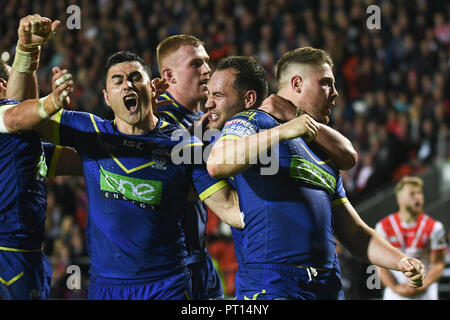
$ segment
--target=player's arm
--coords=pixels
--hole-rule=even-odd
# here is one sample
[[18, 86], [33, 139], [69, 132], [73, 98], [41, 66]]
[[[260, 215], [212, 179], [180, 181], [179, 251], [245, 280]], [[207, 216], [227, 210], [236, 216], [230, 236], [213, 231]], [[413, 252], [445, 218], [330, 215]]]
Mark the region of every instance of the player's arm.
[[260, 154], [265, 154], [276, 145], [283, 141], [295, 138], [302, 136], [307, 141], [311, 141], [316, 137], [317, 131], [317, 123], [313, 118], [305, 114], [279, 126], [244, 137], [237, 137], [231, 140], [229, 136], [225, 136], [215, 143], [208, 158], [207, 165], [207, 169], [211, 176], [217, 178], [227, 178], [243, 172], [249, 168], [252, 164], [257, 163]]
[[[318, 123], [318, 129], [317, 136], [313, 142], [316, 143], [322, 148], [337, 166], [340, 170], [347, 170], [356, 165], [358, 159], [358, 155], [351, 142], [344, 135], [324, 124]], [[297, 117], [301, 111], [294, 106], [290, 101], [278, 95], [272, 94], [263, 102], [259, 109], [269, 113], [270, 114], [283, 121], [289, 121]]]
[[234, 188], [229, 185], [227, 185], [214, 193], [206, 199], [202, 201], [224, 222], [235, 228], [242, 229], [244, 226], [243, 216], [240, 209], [239, 204], [237, 192]]
[[343, 135], [337, 131], [330, 127], [322, 123], [318, 123], [318, 132], [314, 142], [318, 144], [327, 154], [337, 166], [340, 170], [348, 170], [355, 166], [358, 160], [358, 155], [351, 142]]
[[43, 143], [43, 146], [47, 164], [48, 170], [47, 176], [50, 178], [57, 176], [82, 176], [82, 164], [81, 157], [75, 149], [68, 147], [56, 145], [49, 143]]
[[15, 56], [11, 71], [9, 77], [6, 94], [6, 98], [21, 101], [29, 99], [38, 99], [38, 88], [36, 74], [36, 69], [38, 68], [41, 49], [41, 45], [47, 42], [51, 37], [60, 23], [58, 20], [53, 21], [48, 18], [36, 14], [27, 16], [21, 19], [19, 23], [18, 34], [18, 41], [16, 49]]
[[398, 249], [394, 247], [378, 233], [367, 225], [359, 216], [357, 212], [349, 202], [345, 202], [338, 205], [333, 208], [333, 218], [335, 225], [335, 234], [338, 239], [352, 254], [361, 259], [377, 266], [389, 269], [402, 271], [408, 279], [411, 286], [416, 287], [421, 287], [424, 275], [424, 266], [420, 261], [414, 258], [408, 257]]
[[53, 92], [47, 96], [39, 99], [31, 99], [9, 108], [0, 112], [0, 132], [7, 133], [16, 133], [29, 130], [36, 130], [45, 141], [52, 141], [53, 131], [52, 121], [47, 121], [62, 108], [68, 106], [70, 102], [69, 95], [73, 90], [73, 82], [69, 73], [65, 70], [62, 71], [54, 67], [53, 84]]

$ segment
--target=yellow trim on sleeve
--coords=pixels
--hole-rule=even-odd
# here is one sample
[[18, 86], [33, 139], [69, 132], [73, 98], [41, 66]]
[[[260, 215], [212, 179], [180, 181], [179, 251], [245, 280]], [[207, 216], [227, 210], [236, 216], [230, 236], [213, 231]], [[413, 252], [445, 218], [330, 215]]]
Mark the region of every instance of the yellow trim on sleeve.
[[335, 207], [341, 204], [347, 203], [349, 202], [348, 198], [344, 197], [344, 198], [337, 199], [331, 202], [332, 207]]
[[90, 114], [90, 118], [92, 123], [93, 123], [94, 128], [97, 133], [101, 135], [100, 131], [99, 130], [95, 120], [93, 114]]
[[220, 180], [220, 181], [211, 186], [205, 190], [201, 193], [199, 195], [200, 200], [203, 201], [205, 200], [213, 194], [223, 188], [229, 185], [229, 183], [225, 180]]
[[237, 140], [241, 138], [240, 136], [232, 135], [224, 135], [226, 136], [222, 136], [219, 140]]
[[1, 276], [0, 278], [0, 282], [7, 286], [9, 286], [15, 282], [19, 279], [24, 275], [24, 272], [22, 272], [20, 273], [8, 281], [4, 280]]
[[60, 156], [62, 150], [62, 146], [56, 145], [55, 149], [51, 162], [48, 175], [49, 178], [54, 178], [56, 175], [56, 170], [57, 166]]
[[5, 247], [1, 247], [0, 245], [0, 250], [3, 251], [21, 252], [25, 253], [36, 252], [42, 252], [42, 249], [29, 250], [27, 249], [20, 249]]
[[53, 128], [53, 140], [52, 142], [57, 145], [61, 144], [60, 143], [60, 125], [62, 113], [64, 109], [62, 109], [56, 113], [52, 118], [55, 124]]

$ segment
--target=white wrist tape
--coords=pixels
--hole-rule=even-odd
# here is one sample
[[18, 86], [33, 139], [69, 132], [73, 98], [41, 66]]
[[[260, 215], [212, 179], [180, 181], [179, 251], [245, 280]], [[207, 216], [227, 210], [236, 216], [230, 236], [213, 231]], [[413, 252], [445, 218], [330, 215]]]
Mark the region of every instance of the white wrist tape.
[[71, 79], [72, 79], [72, 75], [70, 73], [66, 73], [55, 81], [55, 85], [58, 86], [59, 86], [64, 83]]
[[14, 61], [12, 67], [16, 72], [21, 73], [31, 73], [35, 72], [38, 66], [39, 60], [39, 52], [40, 48], [34, 51], [30, 52], [25, 51], [21, 50], [17, 45]]
[[44, 104], [46, 102], [44, 101], [50, 97], [48, 96], [41, 98], [38, 100], [37, 111], [39, 115], [42, 119], [49, 119], [51, 116], [62, 108], [62, 106], [58, 106], [55, 101], [53, 94], [51, 95], [51, 99], [54, 109], [54, 111], [49, 113], [46, 110]]
[[[44, 38], [40, 42], [31, 44], [20, 44], [25, 48], [37, 48], [44, 44], [53, 38], [53, 36], [57, 33], [54, 31], [52, 31]], [[31, 33], [33, 34], [37, 34], [32, 30]], [[33, 24], [36, 23], [36, 22], [33, 23], [33, 20], [31, 23]]]
[[15, 105], [8, 105], [10, 106], [6, 106], [0, 107], [0, 133], [10, 133], [12, 132], [8, 130], [4, 122], [4, 115], [6, 111], [7, 110], [14, 106]]

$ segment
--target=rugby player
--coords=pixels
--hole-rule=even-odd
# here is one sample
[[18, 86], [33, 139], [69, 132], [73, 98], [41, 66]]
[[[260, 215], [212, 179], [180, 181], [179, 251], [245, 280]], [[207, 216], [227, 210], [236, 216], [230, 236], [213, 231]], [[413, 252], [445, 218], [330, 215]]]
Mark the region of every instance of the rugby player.
[[[278, 95], [292, 102], [299, 110], [300, 116], [283, 124], [266, 112], [251, 109], [237, 114], [225, 123], [220, 140], [214, 145], [207, 164], [208, 172], [214, 177], [234, 178], [234, 184], [238, 191], [240, 205], [244, 213], [245, 228], [235, 232], [236, 251], [240, 261], [236, 279], [236, 299], [344, 299], [334, 235], [356, 256], [373, 264], [404, 272], [411, 286], [420, 287], [424, 276], [424, 265], [418, 260], [407, 256], [392, 246], [362, 221], [347, 199], [338, 168], [324, 151], [312, 142], [316, 138], [319, 128], [318, 122], [326, 125], [337, 95], [332, 69], [333, 63], [328, 54], [322, 50], [310, 48], [301, 48], [286, 53], [277, 64]], [[273, 175], [261, 175], [260, 155], [271, 151], [273, 161], [279, 161], [279, 170]], [[252, 104], [256, 95], [250, 92], [244, 100], [246, 107]], [[213, 74], [210, 85], [210, 99], [217, 91], [214, 86], [215, 78]], [[232, 81], [234, 69], [227, 73]]]
[[[81, 169], [79, 157], [72, 149], [51, 145], [42, 146], [38, 135], [31, 131], [12, 135], [4, 121], [4, 113], [14, 113], [15, 105], [22, 99], [37, 98], [38, 92], [35, 71], [38, 67], [41, 45], [47, 42], [59, 24], [59, 20], [54, 21], [36, 14], [22, 18], [19, 23], [18, 33], [19, 37], [12, 69], [0, 60], [0, 175], [1, 179], [0, 194], [0, 299], [48, 299], [50, 290], [51, 268], [47, 259], [41, 248], [44, 235], [47, 193], [45, 178], [51, 174], [80, 174]], [[63, 88], [54, 87], [54, 94], [62, 93]], [[60, 76], [56, 75], [55, 80]]]
[[[171, 104], [159, 107], [155, 113], [159, 118], [185, 129], [190, 129], [204, 114], [201, 110], [201, 103], [207, 99], [207, 83], [210, 77], [209, 56], [204, 47], [204, 43], [193, 36], [187, 35], [174, 35], [163, 40], [157, 47], [157, 57], [160, 74], [169, 86], [167, 90], [158, 100], [171, 102]], [[212, 259], [206, 249], [205, 242], [208, 211], [205, 205], [194, 195], [185, 205], [185, 212], [183, 222], [188, 253], [187, 264], [192, 273], [191, 281], [192, 285], [193, 299], [223, 299], [224, 295], [219, 276], [213, 265]]]
[[90, 261], [90, 281], [88, 295], [89, 299], [187, 299], [190, 294], [190, 273], [186, 266], [184, 236], [180, 223], [183, 213], [183, 207], [192, 182], [201, 199], [224, 221], [235, 227], [242, 227], [241, 215], [235, 190], [224, 180], [211, 179], [203, 165], [189, 164], [176, 165], [172, 160], [175, 152], [193, 152], [202, 144], [192, 137], [182, 145], [171, 136], [178, 128], [155, 117], [152, 110], [152, 92], [150, 69], [140, 57], [130, 52], [119, 52], [112, 55], [106, 64], [104, 97], [107, 105], [111, 107], [115, 115], [114, 121], [107, 121], [88, 113], [62, 110], [53, 94], [37, 100], [28, 100], [18, 106], [22, 117], [12, 118], [5, 112], [5, 124], [8, 129], [17, 131], [35, 128], [45, 140], [58, 144], [74, 147], [81, 156], [89, 203], [89, 212], [86, 239]]

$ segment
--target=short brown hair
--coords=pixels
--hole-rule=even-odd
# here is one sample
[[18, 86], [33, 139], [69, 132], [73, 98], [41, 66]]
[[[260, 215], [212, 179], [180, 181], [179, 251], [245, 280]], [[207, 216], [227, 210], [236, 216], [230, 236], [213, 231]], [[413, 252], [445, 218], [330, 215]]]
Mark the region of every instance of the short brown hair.
[[398, 193], [402, 190], [405, 185], [411, 185], [423, 188], [423, 184], [424, 184], [422, 179], [418, 177], [406, 176], [405, 176], [398, 182], [395, 188], [395, 194], [398, 195]]
[[4, 79], [7, 83], [8, 82], [9, 76], [9, 72], [6, 64], [1, 58], [0, 61], [0, 78]]
[[174, 52], [179, 48], [184, 45], [190, 45], [197, 48], [201, 45], [204, 45], [204, 42], [193, 36], [181, 34], [182, 35], [174, 35], [167, 38], [160, 42], [157, 47], [156, 51], [158, 66], [161, 71], [162, 64], [162, 59], [168, 56]]
[[280, 79], [283, 73], [288, 67], [292, 63], [306, 64], [317, 65], [319, 66], [325, 63], [329, 64], [332, 69], [333, 65], [333, 62], [329, 54], [325, 50], [309, 47], [302, 47], [287, 52], [281, 57], [276, 66], [275, 72], [278, 85], [280, 85]]

